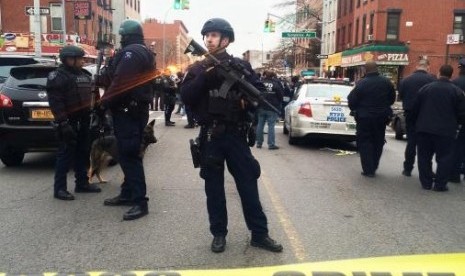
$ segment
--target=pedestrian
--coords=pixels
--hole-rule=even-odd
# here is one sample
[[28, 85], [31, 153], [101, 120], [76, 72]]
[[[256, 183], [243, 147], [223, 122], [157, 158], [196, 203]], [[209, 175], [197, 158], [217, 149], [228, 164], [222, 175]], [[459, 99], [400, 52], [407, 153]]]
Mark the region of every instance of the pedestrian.
[[175, 107], [176, 101], [176, 93], [177, 87], [175, 82], [171, 75], [171, 73], [169, 69], [165, 69], [165, 70], [162, 77], [162, 81], [164, 97], [164, 102], [165, 106], [164, 111], [165, 122], [165, 126], [175, 126], [175, 122], [171, 121], [171, 117]]
[[154, 93], [154, 101], [155, 105], [154, 106], [154, 110], [157, 111], [159, 110], [164, 111], [164, 97], [163, 86], [162, 82], [163, 78], [161, 74], [155, 78], [152, 82]]
[[[450, 79], [453, 73], [453, 68], [449, 65], [442, 65], [439, 71], [439, 79], [421, 88], [414, 103], [412, 111], [415, 121], [417, 137], [419, 178], [423, 189], [430, 189], [441, 192], [448, 191], [447, 182], [454, 165], [454, 145], [459, 123], [463, 123], [465, 118], [465, 95], [463, 91], [452, 83]], [[435, 175], [433, 178], [432, 163], [432, 158], [435, 153], [436, 157], [437, 166]]]
[[184, 104], [182, 101], [180, 94], [180, 84], [182, 81], [183, 77], [183, 73], [179, 71], [179, 72], [176, 73], [176, 77], [175, 81], [176, 87], [176, 97], [178, 105], [177, 109], [175, 113], [176, 114], [180, 114], [178, 115], [184, 116], [184, 112], [185, 108], [184, 109]]
[[362, 175], [369, 177], [375, 177], [375, 173], [378, 168], [383, 149], [385, 142], [385, 133], [386, 125], [389, 121], [392, 114], [391, 105], [394, 103], [396, 95], [394, 87], [390, 80], [379, 74], [376, 62], [372, 61], [368, 61], [365, 65], [366, 76], [360, 80], [352, 90], [348, 96], [348, 102], [351, 113], [355, 115], [356, 125], [356, 137], [358, 150], [360, 154], [362, 169]]
[[[455, 164], [449, 178], [449, 182], [460, 183], [461, 181], [461, 174], [465, 174], [465, 125], [462, 124], [459, 128], [459, 131], [457, 136], [455, 150], [454, 149], [455, 155], [454, 159]], [[458, 63], [459, 72], [459, 76], [452, 81], [453, 85], [454, 84], [464, 91], [465, 91], [465, 58], [461, 58]]]
[[[222, 97], [218, 92], [225, 81], [219, 74], [216, 67], [211, 67], [209, 62], [197, 62], [189, 68], [181, 88], [182, 98], [186, 105], [191, 107], [195, 117], [201, 128], [199, 136], [200, 142], [201, 169], [200, 175], [205, 181], [205, 187], [211, 234], [214, 236], [211, 246], [211, 250], [216, 253], [223, 252], [226, 246], [227, 224], [227, 215], [224, 182], [225, 160], [230, 172], [233, 176], [242, 202], [244, 216], [248, 229], [252, 232], [251, 245], [275, 252], [281, 252], [283, 247], [268, 236], [267, 218], [263, 211], [259, 198], [257, 180], [260, 175], [260, 166], [258, 162], [253, 156], [247, 142], [247, 130], [250, 126], [251, 119], [248, 113], [253, 108], [240, 97], [237, 84], [228, 89], [226, 98]], [[209, 53], [213, 55], [222, 62], [235, 64], [248, 70], [250, 74], [244, 76], [245, 80], [258, 87], [265, 89], [248, 62], [233, 57], [226, 52], [226, 47], [234, 41], [234, 30], [226, 20], [219, 18], [214, 18], [207, 21], [203, 26], [201, 33]]]
[[[122, 22], [119, 29], [121, 37], [121, 49], [114, 58], [107, 71], [109, 75], [102, 77], [108, 86], [101, 100], [103, 106], [110, 109], [113, 115], [114, 132], [117, 140], [119, 155], [119, 162], [124, 174], [124, 179], [119, 196], [104, 200], [104, 205], [111, 206], [117, 206], [124, 205], [133, 207], [123, 215], [123, 220], [129, 220], [137, 219], [148, 214], [148, 208], [146, 192], [146, 184], [142, 158], [140, 153], [143, 131], [148, 122], [149, 114], [149, 103], [151, 99], [152, 85], [150, 77], [142, 77], [151, 75], [155, 70], [155, 63], [153, 54], [144, 44], [144, 38], [141, 24], [137, 21], [128, 19]], [[109, 79], [112, 82], [105, 81]]]
[[407, 144], [405, 150], [405, 160], [403, 164], [403, 169], [402, 174], [405, 176], [410, 176], [414, 166], [416, 153], [416, 134], [414, 122], [411, 114], [411, 110], [413, 106], [413, 103], [420, 89], [425, 85], [432, 82], [436, 79], [433, 75], [429, 74], [429, 64], [428, 60], [423, 59], [419, 61], [415, 71], [409, 76], [402, 80], [399, 85], [399, 97], [402, 101], [405, 119], [407, 136]]
[[[256, 138], [257, 148], [261, 148], [264, 141], [264, 130], [265, 122], [267, 123], [268, 129], [267, 139], [268, 149], [273, 150], [279, 149], [275, 142], [275, 125], [279, 115], [278, 113], [266, 104], [261, 104], [258, 108], [257, 112], [258, 124], [257, 123]], [[265, 100], [272, 104], [275, 108], [279, 110], [283, 100], [283, 87], [279, 80], [274, 77], [274, 73], [272, 71], [266, 70], [263, 75], [264, 76], [263, 81], [265, 88], [262, 94]]]
[[91, 95], [92, 91], [91, 86], [92, 77], [87, 71], [83, 70], [85, 52], [80, 47], [69, 45], [64, 47], [60, 50], [59, 57], [62, 63], [56, 70], [50, 73], [47, 80], [46, 89], [50, 108], [54, 116], [54, 122], [60, 143], [56, 158], [54, 185], [54, 197], [61, 200], [74, 200], [75, 198], [67, 189], [67, 174], [71, 165], [74, 164], [75, 180], [75, 193], [96, 193], [101, 192], [100, 188], [94, 185], [89, 184], [89, 179], [87, 175], [87, 168], [89, 163], [90, 145], [90, 115]]

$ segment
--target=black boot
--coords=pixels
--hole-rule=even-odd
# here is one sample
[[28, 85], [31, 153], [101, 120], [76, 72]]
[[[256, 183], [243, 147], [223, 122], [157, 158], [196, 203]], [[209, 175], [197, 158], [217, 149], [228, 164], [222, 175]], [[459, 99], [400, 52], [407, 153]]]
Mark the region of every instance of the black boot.
[[254, 247], [258, 247], [272, 252], [282, 252], [283, 248], [283, 246], [272, 239], [268, 236], [264, 236], [262, 237], [253, 237], [250, 244]]
[[75, 198], [72, 194], [65, 190], [60, 190], [54, 194], [54, 197], [61, 200], [74, 200]]
[[109, 206], [133, 206], [134, 204], [131, 200], [130, 198], [126, 198], [121, 196], [122, 195], [115, 196], [117, 197], [106, 199], [104, 201], [104, 205]]
[[124, 220], [134, 220], [142, 217], [148, 214], [148, 207], [147, 202], [145, 202], [134, 206], [125, 213], [123, 217]]
[[212, 252], [217, 253], [219, 253], [224, 252], [226, 244], [226, 241], [225, 236], [215, 236], [212, 242], [211, 247]]
[[76, 185], [75, 190], [76, 193], [97, 193], [101, 192], [101, 189], [95, 185], [87, 184], [83, 184], [85, 185]]

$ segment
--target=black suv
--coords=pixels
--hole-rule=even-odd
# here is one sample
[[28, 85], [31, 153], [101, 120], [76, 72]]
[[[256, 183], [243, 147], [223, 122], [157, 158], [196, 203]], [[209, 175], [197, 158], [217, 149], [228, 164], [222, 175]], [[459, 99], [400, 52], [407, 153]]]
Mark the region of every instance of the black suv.
[[48, 74], [58, 67], [55, 65], [36, 64], [15, 67], [11, 69], [9, 78], [7, 78], [0, 91], [0, 160], [7, 166], [17, 166], [22, 163], [25, 153], [30, 152], [39, 152], [54, 151], [58, 148], [58, 144], [52, 124], [53, 116], [49, 107], [47, 95], [45, 88], [47, 80]]

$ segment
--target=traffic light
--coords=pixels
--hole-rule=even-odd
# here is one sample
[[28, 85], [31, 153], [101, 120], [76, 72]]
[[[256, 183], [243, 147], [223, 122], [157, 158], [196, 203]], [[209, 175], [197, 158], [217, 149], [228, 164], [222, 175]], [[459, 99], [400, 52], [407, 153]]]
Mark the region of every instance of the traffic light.
[[188, 10], [189, 8], [190, 1], [188, 0], [181, 0], [182, 4], [182, 6], [181, 4], [183, 10]]
[[270, 20], [268, 19], [266, 19], [264, 25], [264, 32], [270, 32]]
[[174, 0], [174, 9], [178, 10], [181, 9], [182, 0]]
[[271, 20], [269, 20], [269, 32], [275, 32], [275, 22]]

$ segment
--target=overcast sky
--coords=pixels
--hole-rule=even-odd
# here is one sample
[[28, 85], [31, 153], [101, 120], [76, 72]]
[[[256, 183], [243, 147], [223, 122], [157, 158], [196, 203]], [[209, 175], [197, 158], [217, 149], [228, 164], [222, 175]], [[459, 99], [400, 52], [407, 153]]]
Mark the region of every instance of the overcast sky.
[[275, 33], [263, 33], [264, 21], [269, 13], [280, 16], [286, 14], [287, 11], [283, 8], [273, 7], [277, 3], [282, 3], [284, 0], [190, 0], [190, 10], [174, 10], [173, 7], [174, 0], [141, 0], [141, 13], [142, 19], [149, 18], [155, 18], [162, 21], [166, 18], [166, 22], [172, 22], [176, 19], [182, 20], [187, 28], [190, 36], [203, 45], [200, 31], [204, 22], [210, 18], [219, 17], [223, 18], [229, 21], [235, 31], [236, 41], [228, 47], [228, 52], [239, 57], [247, 50], [261, 50], [263, 45], [264, 50], [270, 50], [279, 44], [279, 37], [284, 28], [291, 28], [291, 26], [278, 26]]

